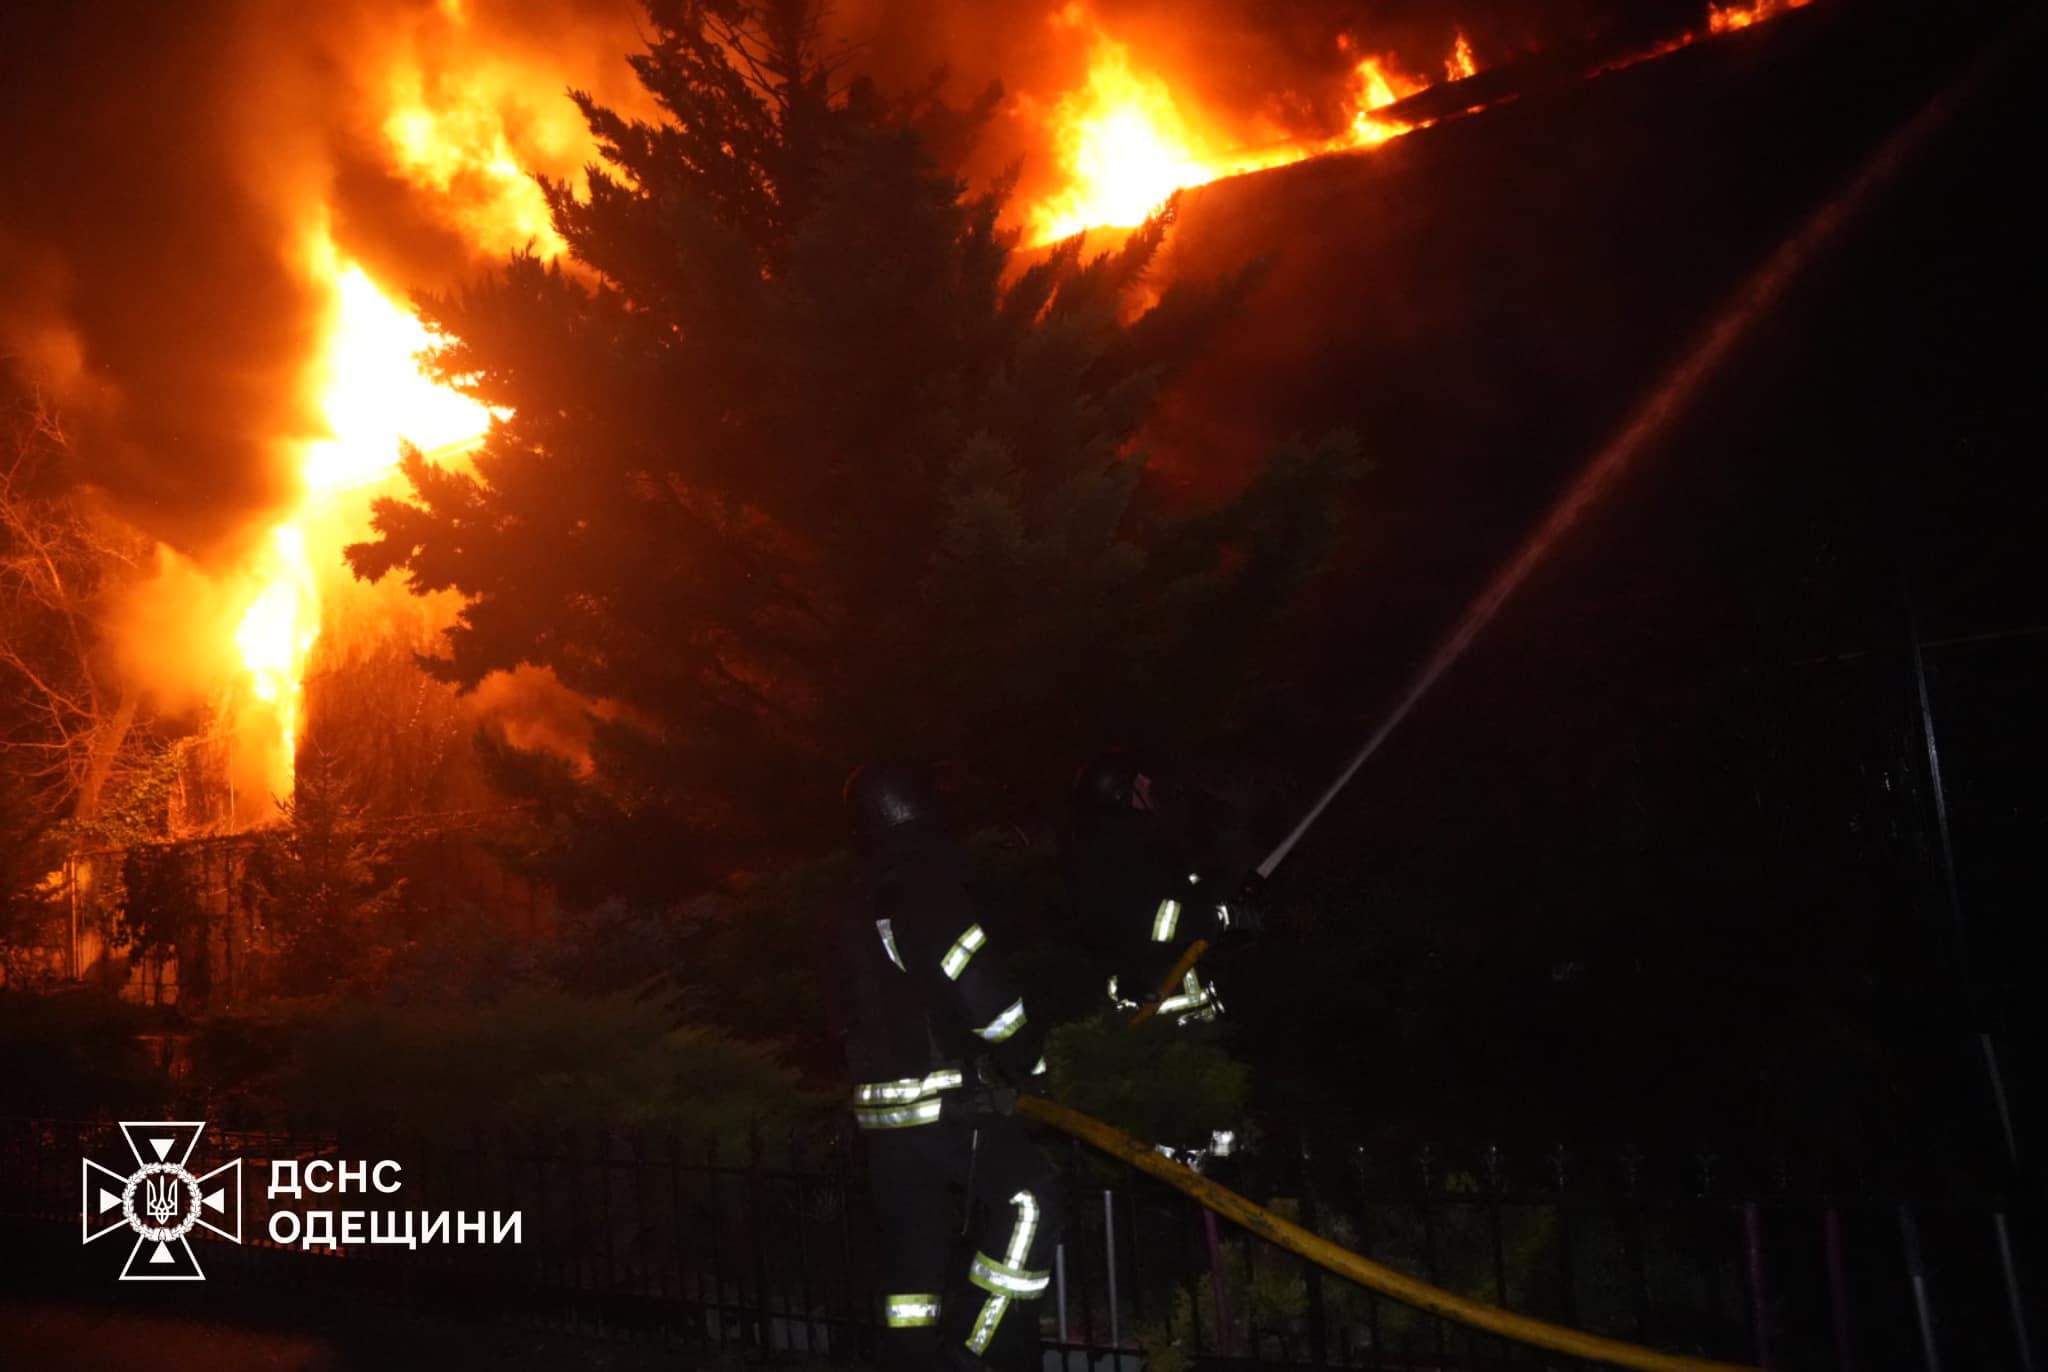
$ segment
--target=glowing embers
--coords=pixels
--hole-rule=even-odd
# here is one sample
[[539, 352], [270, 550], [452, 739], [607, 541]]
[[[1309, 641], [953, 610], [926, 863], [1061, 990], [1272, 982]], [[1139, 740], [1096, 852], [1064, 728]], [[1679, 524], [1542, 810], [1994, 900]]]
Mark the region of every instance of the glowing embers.
[[[1354, 65], [1351, 111], [1342, 131], [1332, 136], [1300, 136], [1268, 123], [1228, 130], [1201, 116], [1168, 79], [1143, 69], [1129, 46], [1106, 33], [1081, 4], [1069, 4], [1052, 16], [1055, 29], [1085, 34], [1091, 52], [1086, 82], [1047, 106], [1023, 103], [1044, 125], [1046, 149], [1063, 177], [1062, 188], [1038, 201], [1027, 214], [1030, 239], [1047, 243], [1095, 226], [1134, 227], [1175, 191], [1233, 175], [1289, 164], [1321, 153], [1377, 145], [1415, 127], [1375, 112], [1432, 84], [1403, 71], [1392, 54], [1364, 54], [1348, 37], [1339, 41], [1342, 53]], [[1478, 70], [1470, 45], [1461, 34], [1444, 66], [1462, 77]]]
[[1718, 34], [1749, 27], [1795, 9], [1803, 8], [1811, 0], [1752, 0], [1751, 4], [1709, 5], [1709, 33]]

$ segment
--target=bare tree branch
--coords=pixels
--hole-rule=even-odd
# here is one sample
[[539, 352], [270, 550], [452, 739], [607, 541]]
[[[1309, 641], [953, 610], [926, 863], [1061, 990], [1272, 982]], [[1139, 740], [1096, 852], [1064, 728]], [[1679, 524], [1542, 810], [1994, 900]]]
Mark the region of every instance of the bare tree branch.
[[0, 685], [0, 760], [25, 798], [49, 824], [91, 822], [112, 779], [123, 776], [140, 706], [137, 694], [113, 681], [101, 650], [108, 636], [102, 617], [111, 592], [138, 571], [140, 537], [95, 513], [81, 500], [72, 476], [71, 443], [59, 416], [36, 396], [8, 396], [13, 405], [0, 414]]

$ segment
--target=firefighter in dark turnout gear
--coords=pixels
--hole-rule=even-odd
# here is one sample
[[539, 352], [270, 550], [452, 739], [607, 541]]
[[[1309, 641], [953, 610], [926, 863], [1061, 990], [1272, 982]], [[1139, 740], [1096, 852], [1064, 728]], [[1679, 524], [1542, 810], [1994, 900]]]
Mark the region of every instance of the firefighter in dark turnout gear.
[[[977, 1358], [998, 1369], [1037, 1368], [1041, 1356], [1037, 1298], [1046, 1290], [1063, 1212], [1055, 1171], [1010, 1112], [1016, 1085], [1043, 1082], [1043, 1024], [1035, 1021], [970, 906], [963, 854], [939, 824], [930, 793], [914, 769], [878, 763], [851, 776], [844, 793], [861, 849], [857, 886], [840, 923], [842, 957], [853, 992], [848, 1057], [854, 1080], [853, 1113], [865, 1136], [874, 1199], [884, 1235], [883, 1365], [892, 1370], [974, 1366]], [[965, 1246], [950, 1198], [955, 1187], [964, 1191], [972, 1246]]]
[[[1107, 993], [1115, 1009], [1128, 1012], [1151, 998], [1197, 938], [1213, 944], [1242, 932], [1248, 910], [1225, 895], [1223, 884], [1201, 873], [1160, 812], [1164, 788], [1132, 752], [1113, 748], [1080, 769], [1073, 788], [1074, 816], [1063, 848], [1067, 880], [1081, 928], [1109, 970]], [[1157, 1014], [1172, 1023], [1189, 1024], [1216, 1019], [1224, 1009], [1214, 987], [1193, 967], [1159, 1004]]]

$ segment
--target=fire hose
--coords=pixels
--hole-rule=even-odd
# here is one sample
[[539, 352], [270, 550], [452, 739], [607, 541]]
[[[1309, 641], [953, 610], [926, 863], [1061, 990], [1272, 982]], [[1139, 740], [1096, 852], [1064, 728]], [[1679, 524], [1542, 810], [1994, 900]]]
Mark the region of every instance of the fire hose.
[[1191, 942], [1171, 970], [1163, 979], [1153, 995], [1131, 1015], [1127, 1025], [1133, 1029], [1145, 1023], [1154, 1016], [1163, 1000], [1170, 995], [1207, 951], [1210, 945], [1207, 940], [1198, 938]]
[[1193, 1170], [1167, 1158], [1137, 1138], [1045, 1097], [1021, 1094], [1015, 1111], [1069, 1134], [1171, 1186], [1258, 1237], [1289, 1250], [1332, 1273], [1421, 1310], [1536, 1347], [1643, 1372], [1757, 1372], [1749, 1367], [1667, 1353], [1558, 1325], [1462, 1297], [1362, 1257], [1288, 1221]]

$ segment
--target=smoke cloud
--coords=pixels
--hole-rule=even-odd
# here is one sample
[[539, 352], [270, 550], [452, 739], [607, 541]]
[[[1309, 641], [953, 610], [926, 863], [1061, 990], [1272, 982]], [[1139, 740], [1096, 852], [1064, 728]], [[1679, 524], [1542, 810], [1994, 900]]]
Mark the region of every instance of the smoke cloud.
[[430, 99], [455, 75], [513, 86], [498, 98], [508, 150], [530, 168], [573, 173], [588, 151], [559, 141], [569, 84], [628, 95], [632, 16], [624, 3], [387, 3], [289, 8], [241, 0], [195, 0], [174, 6], [151, 3], [7, 6], [0, 14], [0, 130], [0, 351], [9, 367], [65, 410], [90, 480], [144, 530], [204, 562], [237, 555], [262, 518], [292, 497], [297, 447], [323, 434], [306, 375], [332, 300], [308, 259], [320, 233], [398, 292], [453, 283], [505, 247], [464, 233], [461, 207], [484, 190], [456, 175], [441, 186], [399, 164], [386, 123], [410, 91]]

